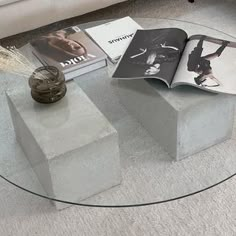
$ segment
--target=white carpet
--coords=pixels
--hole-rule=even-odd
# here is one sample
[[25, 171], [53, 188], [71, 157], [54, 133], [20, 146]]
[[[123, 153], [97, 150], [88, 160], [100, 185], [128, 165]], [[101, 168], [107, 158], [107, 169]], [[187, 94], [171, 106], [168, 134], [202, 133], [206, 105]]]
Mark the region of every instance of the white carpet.
[[[197, 195], [191, 197], [168, 203], [163, 204], [137, 208], [117, 209], [90, 208], [74, 206], [59, 212], [48, 201], [26, 193], [14, 187], [0, 179], [0, 235], [64, 235], [110, 235], [125, 235], [129, 236], [134, 235], [164, 235], [170, 236], [174, 235], [187, 236], [191, 235], [226, 236], [236, 235], [236, 202], [235, 204], [236, 192], [235, 188], [236, 182], [236, 177], [212, 189]], [[215, 0], [196, 0], [196, 4], [189, 4], [184, 0], [136, 0], [129, 3], [120, 4], [117, 8], [113, 8], [110, 10], [92, 14], [86, 16], [87, 20], [94, 20], [117, 17], [127, 15], [135, 17], [162, 17], [181, 19], [207, 25], [230, 34], [236, 36], [236, 1], [232, 0], [225, 1]]]

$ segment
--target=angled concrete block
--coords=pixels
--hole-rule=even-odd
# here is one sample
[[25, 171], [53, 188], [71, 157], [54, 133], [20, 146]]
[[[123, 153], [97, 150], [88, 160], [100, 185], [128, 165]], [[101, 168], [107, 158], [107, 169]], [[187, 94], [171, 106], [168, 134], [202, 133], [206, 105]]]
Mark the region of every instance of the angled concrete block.
[[126, 108], [146, 129], [155, 140], [176, 160], [180, 160], [209, 147], [225, 140], [231, 137], [233, 125], [234, 112], [234, 108], [232, 96], [207, 92], [188, 86], [184, 86], [173, 89], [169, 89], [161, 82], [157, 80], [117, 80], [117, 92], [121, 102]]
[[[61, 200], [78, 202], [100, 192], [119, 184], [121, 179], [118, 139], [117, 131], [115, 130], [104, 116], [90, 100], [84, 92], [73, 82], [67, 83], [67, 94], [63, 99], [56, 103], [47, 105], [37, 103], [31, 98], [29, 90], [22, 89], [9, 91], [7, 93], [8, 102], [10, 109], [17, 139], [21, 145], [26, 155], [38, 177], [40, 182], [49, 196]], [[59, 203], [55, 203], [58, 208], [66, 207]]]

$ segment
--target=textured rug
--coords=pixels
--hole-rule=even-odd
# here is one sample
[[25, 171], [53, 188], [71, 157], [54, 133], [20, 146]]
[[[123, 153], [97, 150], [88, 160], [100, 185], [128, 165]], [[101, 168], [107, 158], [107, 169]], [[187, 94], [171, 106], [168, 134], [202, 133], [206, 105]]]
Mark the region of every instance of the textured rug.
[[[109, 235], [122, 236], [141, 235], [164, 235], [197, 236], [201, 235], [212, 236], [232, 236], [236, 235], [236, 202], [235, 204], [236, 192], [235, 187], [236, 183], [236, 179], [233, 178], [214, 188], [199, 194], [180, 200], [163, 204], [136, 208], [116, 209], [91, 208], [74, 206], [61, 211], [56, 211], [54, 207], [46, 200], [29, 194], [20, 190], [0, 179], [0, 235], [64, 235], [89, 235]], [[21, 46], [35, 36], [72, 25], [90, 21], [114, 18], [129, 15], [133, 17], [151, 17], [172, 18], [184, 20], [206, 25], [216, 29], [221, 30], [236, 37], [236, 0], [223, 1], [219, 0], [195, 0], [195, 4], [191, 4], [184, 0], [137, 0], [127, 2], [102, 10], [82, 16], [49, 25], [36, 30], [10, 37], [2, 40], [2, 45], [12, 45]]]

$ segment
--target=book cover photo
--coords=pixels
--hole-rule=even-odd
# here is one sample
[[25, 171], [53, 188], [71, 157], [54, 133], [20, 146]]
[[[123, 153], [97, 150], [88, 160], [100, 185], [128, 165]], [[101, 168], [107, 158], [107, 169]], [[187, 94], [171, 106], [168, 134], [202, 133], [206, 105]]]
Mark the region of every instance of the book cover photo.
[[118, 60], [124, 52], [134, 35], [137, 30], [142, 28], [138, 23], [131, 18], [131, 17], [128, 16], [117, 20], [111, 21], [110, 22], [86, 29], [86, 31], [90, 36], [103, 50], [108, 56], [113, 63], [117, 62]]
[[[96, 63], [103, 61], [105, 63], [100, 63], [102, 67], [106, 65], [105, 61], [107, 57], [105, 53], [77, 26], [73, 26], [68, 28], [56, 31], [40, 37], [33, 40], [30, 43], [33, 49], [33, 53], [39, 60], [42, 64], [55, 66], [65, 74], [71, 72], [75, 71], [90, 65]], [[85, 70], [87, 73], [90, 69]]]

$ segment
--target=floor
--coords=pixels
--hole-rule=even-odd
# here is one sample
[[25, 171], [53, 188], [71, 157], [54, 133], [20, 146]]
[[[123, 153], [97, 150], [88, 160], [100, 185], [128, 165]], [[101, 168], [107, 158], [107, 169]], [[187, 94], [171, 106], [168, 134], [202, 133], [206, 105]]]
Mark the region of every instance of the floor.
[[[86, 235], [90, 236], [95, 235], [113, 235], [117, 236], [148, 235], [173, 236], [171, 235], [190, 236], [197, 236], [201, 235], [212, 236], [232, 236], [236, 235], [236, 202], [235, 204], [236, 192], [235, 188], [236, 182], [235, 177], [218, 186], [202, 193], [183, 199], [163, 204], [136, 208], [126, 208], [112, 209], [80, 207], [76, 206], [68, 208], [62, 211], [56, 211], [52, 204], [46, 200], [22, 191], [0, 179], [0, 235], [6, 236], [39, 235]], [[15, 45], [20, 46], [36, 35], [47, 32], [74, 24], [95, 20], [113, 18], [128, 15], [135, 17], [151, 17], [172, 18], [184, 20], [206, 25], [217, 29], [236, 37], [236, 0], [230, 0], [225, 1], [217, 0], [196, 0], [193, 5], [184, 0], [133, 0], [100, 11], [47, 26], [37, 30], [15, 36], [2, 40], [2, 45]]]

